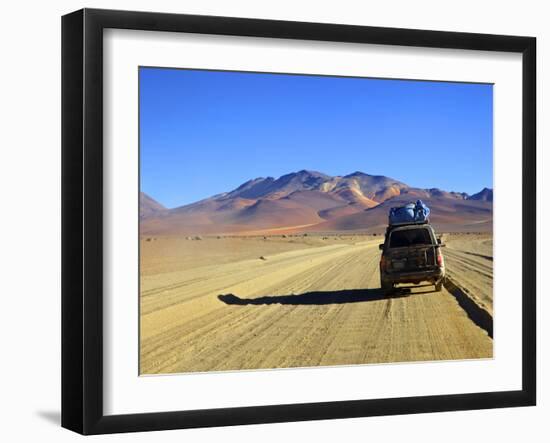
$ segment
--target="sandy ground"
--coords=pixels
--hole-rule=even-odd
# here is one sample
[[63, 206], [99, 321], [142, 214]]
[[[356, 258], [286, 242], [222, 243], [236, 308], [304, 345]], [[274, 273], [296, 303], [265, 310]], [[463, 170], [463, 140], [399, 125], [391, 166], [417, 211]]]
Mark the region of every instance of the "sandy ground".
[[[384, 297], [379, 288], [378, 268], [381, 237], [359, 236], [302, 237], [206, 238], [201, 240], [167, 237], [143, 238], [141, 242], [141, 341], [140, 370], [142, 374], [316, 366], [413, 361], [492, 358], [493, 342], [485, 331], [474, 324], [452, 295], [445, 290], [437, 294], [431, 287], [413, 289], [412, 294], [398, 294], [390, 298]], [[444, 240], [448, 245], [445, 251], [449, 272], [465, 286], [480, 291], [476, 296], [486, 303], [492, 300], [489, 277], [492, 273], [479, 266], [479, 260], [488, 260], [492, 248], [483, 243], [491, 237], [449, 235]], [[478, 243], [485, 245], [481, 254]]]
[[446, 260], [448, 276], [455, 282], [461, 286], [476, 303], [486, 309], [489, 313], [493, 314], [493, 242], [491, 234], [454, 234], [452, 235], [446, 234], [443, 239], [447, 246], [444, 252]]

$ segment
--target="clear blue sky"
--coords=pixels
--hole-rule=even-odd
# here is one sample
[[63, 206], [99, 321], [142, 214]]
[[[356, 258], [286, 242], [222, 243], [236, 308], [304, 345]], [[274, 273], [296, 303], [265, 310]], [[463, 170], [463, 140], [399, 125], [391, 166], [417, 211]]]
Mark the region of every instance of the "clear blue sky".
[[167, 207], [175, 207], [233, 189], [251, 178], [281, 175], [303, 169], [316, 170], [331, 175], [345, 175], [358, 170], [369, 174], [389, 176], [415, 187], [474, 193], [485, 187], [492, 187], [493, 127], [493, 85], [399, 80], [392, 80], [149, 68], [140, 68], [140, 133], [141, 189]]

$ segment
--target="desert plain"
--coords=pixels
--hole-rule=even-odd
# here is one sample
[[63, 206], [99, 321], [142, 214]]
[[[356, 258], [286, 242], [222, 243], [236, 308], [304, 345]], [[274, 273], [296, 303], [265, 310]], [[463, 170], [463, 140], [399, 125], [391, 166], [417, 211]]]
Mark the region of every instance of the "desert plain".
[[442, 234], [448, 281], [441, 292], [435, 292], [433, 286], [404, 288], [389, 296], [381, 293], [378, 267], [383, 236], [365, 233], [315, 233], [254, 235], [140, 235], [140, 374], [157, 374], [402, 362], [489, 358], [493, 355], [492, 321], [493, 303], [493, 253], [492, 232], [463, 232]]

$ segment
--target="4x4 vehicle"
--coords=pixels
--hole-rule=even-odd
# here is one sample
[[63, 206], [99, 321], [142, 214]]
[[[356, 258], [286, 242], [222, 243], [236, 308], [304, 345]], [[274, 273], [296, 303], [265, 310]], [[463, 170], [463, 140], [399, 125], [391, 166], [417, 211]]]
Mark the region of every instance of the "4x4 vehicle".
[[433, 227], [427, 223], [388, 227], [384, 244], [379, 246], [382, 251], [380, 266], [381, 288], [387, 292], [392, 291], [396, 284], [405, 283], [419, 284], [424, 281], [435, 285], [436, 292], [441, 290], [445, 277], [445, 268], [443, 256], [441, 250], [443, 246], [440, 239], [436, 237]]

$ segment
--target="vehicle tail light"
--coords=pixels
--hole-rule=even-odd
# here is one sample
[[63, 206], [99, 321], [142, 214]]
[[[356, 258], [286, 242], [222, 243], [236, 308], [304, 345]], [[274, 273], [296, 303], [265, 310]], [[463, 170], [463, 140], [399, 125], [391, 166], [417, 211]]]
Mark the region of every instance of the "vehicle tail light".
[[386, 257], [382, 256], [381, 258], [380, 265], [381, 269], [386, 270], [387, 268], [387, 261]]
[[437, 264], [439, 267], [443, 267], [444, 265], [444, 261], [443, 256], [440, 249], [438, 247], [437, 252]]

